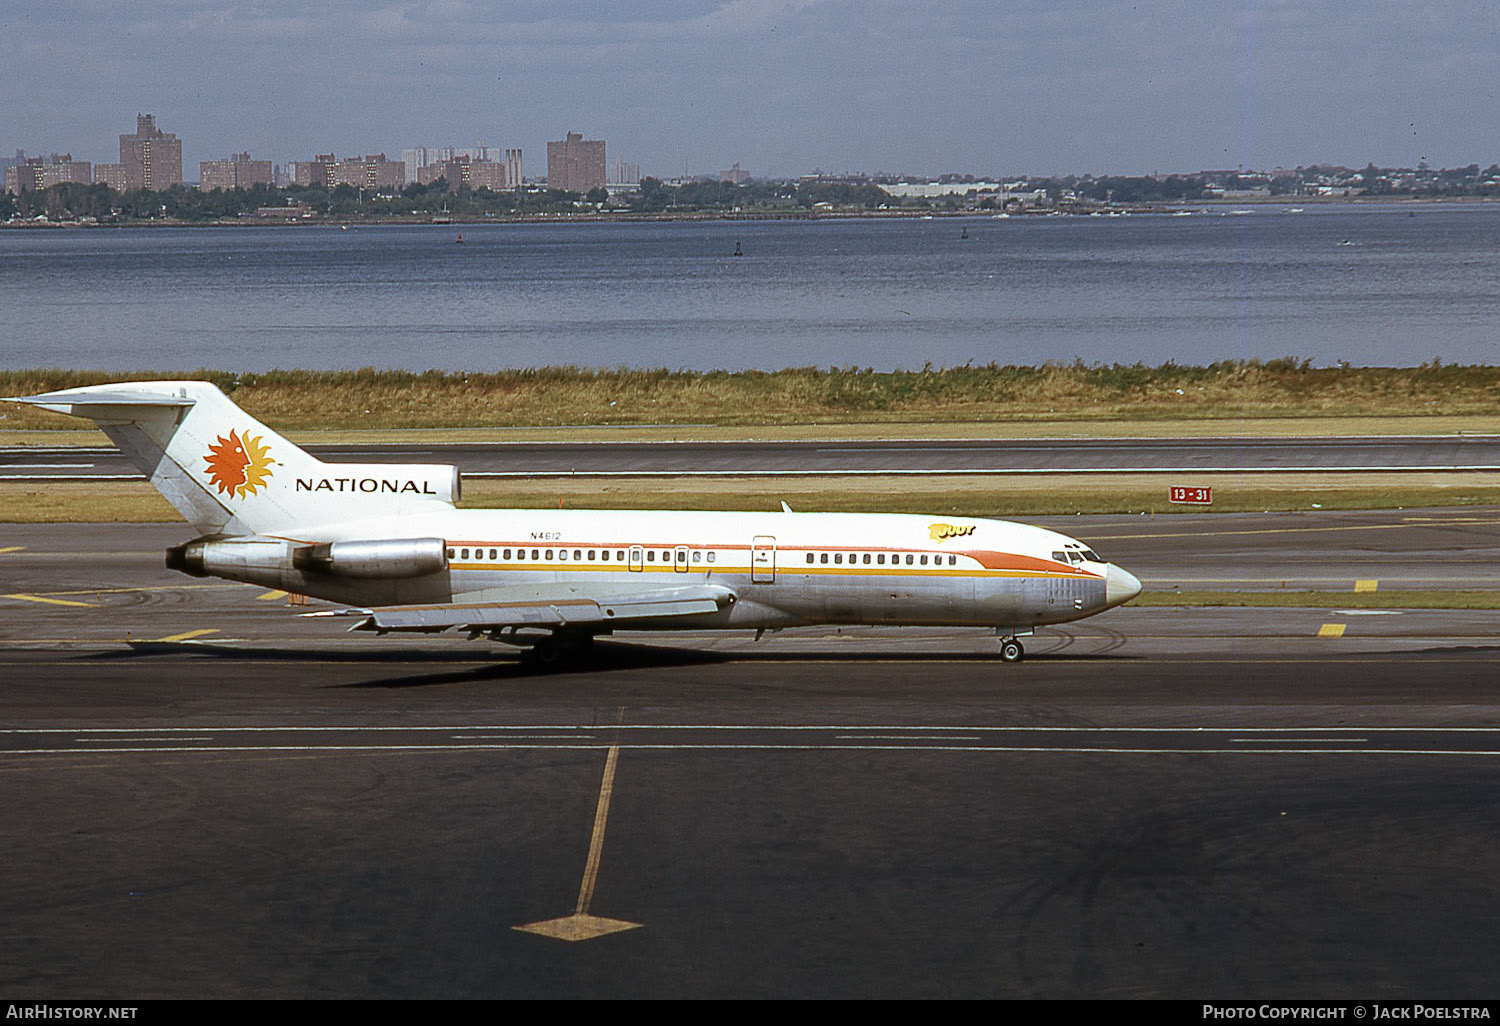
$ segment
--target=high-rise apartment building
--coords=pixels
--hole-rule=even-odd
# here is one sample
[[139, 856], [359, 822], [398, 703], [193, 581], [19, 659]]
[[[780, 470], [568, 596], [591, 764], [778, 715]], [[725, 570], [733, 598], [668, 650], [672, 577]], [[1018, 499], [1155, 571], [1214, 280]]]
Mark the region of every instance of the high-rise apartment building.
[[89, 162], [72, 160], [71, 154], [53, 154], [46, 158], [40, 157], [22, 158], [20, 162], [5, 168], [4, 186], [10, 192], [18, 194], [25, 191], [46, 189], [54, 185], [68, 182], [86, 184], [92, 182], [92, 168]]
[[337, 163], [333, 153], [317, 155], [312, 162], [303, 161], [291, 163], [293, 185], [304, 187], [319, 185], [327, 187], [330, 183], [331, 171]]
[[428, 184], [442, 177], [452, 182], [446, 166], [465, 157], [473, 165], [492, 164], [505, 166], [504, 178], [492, 169], [486, 169], [481, 173], [486, 185], [474, 185], [475, 188], [484, 187], [495, 189], [516, 188], [521, 185], [521, 150], [517, 148], [503, 150], [497, 147], [489, 147], [482, 140], [473, 148], [451, 147], [418, 147], [403, 149], [402, 154], [407, 183]]
[[563, 141], [549, 141], [547, 145], [548, 188], [581, 193], [606, 185], [605, 140], [584, 140], [580, 134], [569, 132]]
[[627, 185], [634, 186], [639, 185], [641, 175], [639, 163], [628, 163], [618, 157], [611, 167], [609, 185]]
[[99, 163], [94, 165], [94, 179], [96, 183], [104, 184], [113, 190], [123, 192], [127, 187], [127, 172], [124, 164], [116, 163]]
[[332, 188], [345, 184], [364, 189], [379, 189], [400, 190], [405, 183], [405, 165], [401, 161], [389, 161], [384, 153], [359, 157], [349, 157], [329, 168], [328, 186]]
[[518, 188], [521, 184], [521, 150], [505, 150], [506, 161], [472, 159], [468, 154], [461, 154], [442, 162], [428, 163], [417, 170], [417, 183], [428, 185], [444, 180], [447, 192], [454, 192], [464, 188], [497, 191]]
[[360, 189], [399, 190], [404, 185], [405, 166], [401, 161], [389, 161], [385, 154], [350, 157], [339, 160], [331, 153], [317, 155], [313, 162], [293, 162], [292, 167], [292, 180], [294, 185], [301, 186], [321, 185], [331, 189], [345, 184]]
[[175, 184], [182, 184], [182, 142], [173, 134], [164, 133], [156, 127], [153, 114], [138, 114], [136, 134], [119, 136], [120, 162], [124, 169], [125, 188], [161, 190]]
[[247, 188], [256, 184], [273, 184], [273, 166], [270, 160], [252, 160], [248, 152], [243, 152], [222, 160], [200, 162], [200, 190], [206, 192], [218, 189], [226, 191], [237, 188]]

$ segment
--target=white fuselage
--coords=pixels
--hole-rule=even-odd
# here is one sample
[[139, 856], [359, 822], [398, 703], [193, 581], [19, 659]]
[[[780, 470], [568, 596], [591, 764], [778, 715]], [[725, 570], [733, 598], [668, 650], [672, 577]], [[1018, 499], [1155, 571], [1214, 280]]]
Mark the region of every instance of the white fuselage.
[[1139, 591], [1139, 582], [1071, 538], [1046, 529], [999, 520], [890, 514], [523, 510], [460, 510], [336, 524], [275, 536], [289, 547], [366, 538], [433, 537], [445, 541], [447, 565], [442, 571], [408, 579], [355, 580], [281, 566], [208, 566], [208, 573], [342, 602], [370, 605], [482, 602], [524, 586], [576, 586], [581, 593], [713, 583], [733, 590], [737, 601], [715, 613], [672, 621], [671, 628], [770, 628], [819, 623], [989, 626], [1015, 629], [1079, 619], [1125, 601]]

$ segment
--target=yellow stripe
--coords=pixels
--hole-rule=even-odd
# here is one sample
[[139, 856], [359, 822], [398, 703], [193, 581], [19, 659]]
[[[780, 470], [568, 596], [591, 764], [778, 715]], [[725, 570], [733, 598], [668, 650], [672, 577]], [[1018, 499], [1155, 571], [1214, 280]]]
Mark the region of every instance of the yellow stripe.
[[1328, 623], [1322, 625], [1318, 633], [1318, 637], [1335, 638], [1343, 637], [1347, 625], [1340, 623]]
[[218, 632], [218, 629], [199, 629], [164, 637], [155, 640], [159, 642], [177, 642]]
[[1356, 593], [1367, 592], [1376, 592], [1378, 588], [1378, 580], [1356, 580], [1354, 590]]
[[271, 590], [257, 596], [257, 600], [267, 601], [276, 600], [284, 597], [289, 593], [281, 590]]
[[6, 547], [0, 548], [0, 554], [4, 554], [22, 551], [26, 548], [23, 546], [10, 546]]
[[8, 598], [41, 603], [80, 607], [91, 607], [97, 604], [92, 603], [44, 597], [36, 595], [16, 593], [2, 596]]
[[45, 593], [47, 595], [64, 595], [134, 593], [173, 590], [187, 590], [217, 588], [237, 588], [245, 585], [232, 582], [225, 583], [184, 585], [169, 585], [111, 588], [94, 588], [67, 590]]
[[612, 746], [608, 752], [595, 819], [590, 849], [576, 909], [576, 915], [586, 915], [594, 893], [601, 858], [605, 827], [612, 795], [613, 785], [619, 752], [619, 746]]

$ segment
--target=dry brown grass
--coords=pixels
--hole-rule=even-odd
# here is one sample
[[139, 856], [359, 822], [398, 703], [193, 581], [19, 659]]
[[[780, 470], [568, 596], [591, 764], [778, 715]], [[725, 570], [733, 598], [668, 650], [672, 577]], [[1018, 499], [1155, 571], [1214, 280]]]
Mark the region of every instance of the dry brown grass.
[[[1500, 367], [1428, 365], [1409, 368], [1312, 367], [1304, 360], [1222, 362], [1205, 367], [1122, 365], [970, 366], [909, 372], [805, 368], [771, 372], [701, 372], [660, 370], [545, 368], [480, 374], [367, 370], [340, 372], [288, 371], [239, 375], [221, 371], [163, 372], [129, 377], [205, 378], [216, 382], [250, 413], [282, 430], [330, 429], [361, 430], [635, 424], [757, 425], [963, 423], [1018, 424], [1064, 422], [1217, 421], [1232, 418], [1292, 418], [1495, 417], [1500, 411]], [[0, 395], [19, 395], [122, 378], [98, 372], [36, 370], [0, 373]], [[63, 428], [71, 422], [27, 408], [9, 407], [5, 428]]]

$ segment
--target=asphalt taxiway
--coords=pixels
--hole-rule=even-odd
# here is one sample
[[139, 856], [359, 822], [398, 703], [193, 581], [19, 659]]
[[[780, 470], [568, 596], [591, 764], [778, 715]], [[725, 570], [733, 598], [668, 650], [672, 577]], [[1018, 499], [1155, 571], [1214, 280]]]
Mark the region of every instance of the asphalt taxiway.
[[[308, 445], [311, 454], [333, 462], [408, 462], [453, 464], [469, 478], [790, 476], [992, 474], [1290, 471], [1500, 471], [1500, 435], [1439, 435], [1385, 437], [1098, 439], [872, 441], [634, 442], [603, 437], [585, 442], [508, 442], [438, 444]], [[143, 477], [116, 449], [89, 447], [0, 446], [0, 480], [85, 480], [138, 479]]]
[[[1490, 937], [1500, 898], [1500, 705], [1496, 687], [1500, 632], [1493, 611], [1129, 607], [1038, 633], [1021, 665], [1001, 665], [985, 632], [812, 629], [771, 636], [622, 636], [601, 644], [594, 662], [543, 674], [489, 646], [454, 639], [349, 637], [264, 589], [185, 578], [162, 567], [161, 551], [191, 533], [185, 526], [4, 526], [0, 538], [0, 860], [0, 991], [12, 997], [959, 996], [1377, 997], [1490, 996], [1500, 968]], [[1052, 522], [1140, 575], [1148, 588], [1269, 586], [1354, 588], [1356, 580], [1491, 587], [1500, 509], [1344, 514], [1068, 518]]]

